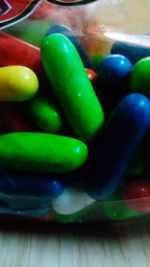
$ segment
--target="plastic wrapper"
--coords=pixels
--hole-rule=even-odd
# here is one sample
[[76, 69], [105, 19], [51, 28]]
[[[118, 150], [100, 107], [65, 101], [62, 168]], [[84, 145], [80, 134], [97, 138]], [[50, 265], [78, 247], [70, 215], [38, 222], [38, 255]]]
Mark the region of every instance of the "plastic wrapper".
[[0, 214], [18, 216], [52, 222], [67, 223], [99, 221], [105, 220], [112, 221], [122, 221], [137, 218], [149, 217], [150, 209], [150, 171], [149, 167], [150, 159], [150, 63], [150, 22], [149, 18], [150, 4], [148, 0], [133, 0], [61, 1], [31, 0], [25, 1], [1, 0], [0, 5]]

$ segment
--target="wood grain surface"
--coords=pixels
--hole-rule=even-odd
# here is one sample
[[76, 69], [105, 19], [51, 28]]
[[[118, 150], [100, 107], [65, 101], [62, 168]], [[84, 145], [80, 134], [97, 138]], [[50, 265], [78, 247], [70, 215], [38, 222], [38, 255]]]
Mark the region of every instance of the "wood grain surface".
[[150, 224], [148, 220], [133, 221], [119, 224], [118, 223], [114, 224], [107, 223], [68, 225], [61, 225], [46, 223], [41, 223], [25, 221], [25, 222], [13, 220], [8, 218], [6, 219], [1, 219], [0, 228], [0, 267], [71, 267], [146, 267], [150, 266]]

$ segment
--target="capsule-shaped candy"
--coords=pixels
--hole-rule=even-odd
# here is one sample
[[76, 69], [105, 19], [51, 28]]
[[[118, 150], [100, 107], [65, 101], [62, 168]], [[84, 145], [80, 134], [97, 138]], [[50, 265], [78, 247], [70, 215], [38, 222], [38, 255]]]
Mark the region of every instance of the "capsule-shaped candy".
[[71, 42], [64, 36], [60, 34], [52, 34], [45, 38], [42, 44], [42, 59], [44, 67], [48, 77], [64, 111], [66, 117], [75, 134], [82, 140], [86, 141], [91, 141], [102, 127], [104, 122], [104, 114], [100, 104], [92, 86], [89, 80], [82, 62], [75, 48]]
[[126, 57], [134, 64], [138, 61], [143, 58], [148, 57], [150, 56], [150, 47], [143, 46], [130, 43], [120, 42], [115, 42], [112, 47], [111, 50], [111, 54], [120, 54]]
[[43, 76], [43, 70], [42, 66], [41, 61], [40, 49], [28, 43], [24, 42], [19, 39], [12, 36], [1, 31], [0, 34], [0, 65], [1, 67], [6, 66], [18, 65], [25, 66], [33, 70], [38, 76], [39, 77]]
[[51, 134], [41, 133], [8, 133], [0, 136], [0, 166], [7, 169], [22, 170], [36, 172], [56, 172], [60, 173], [63, 172], [67, 172], [78, 168], [85, 162], [87, 158], [88, 152], [87, 146], [79, 140], [73, 138]]
[[59, 181], [57, 177], [58, 175], [55, 178], [54, 174], [42, 174], [36, 173], [20, 172], [16, 172], [0, 170], [0, 192], [12, 194], [17, 195], [21, 194], [25, 196], [25, 195], [36, 196], [45, 196], [45, 198], [49, 197], [49, 200], [59, 196], [63, 191], [64, 187], [63, 183]]
[[52, 25], [48, 30], [46, 34], [47, 36], [51, 34], [58, 33], [62, 34], [68, 38], [76, 48], [80, 56], [85, 67], [91, 69], [95, 69], [94, 64], [93, 66], [92, 62], [89, 57], [79, 39], [79, 38], [76, 37], [72, 30], [68, 27], [64, 25], [59, 24], [57, 25]]
[[108, 121], [101, 137], [97, 145], [91, 166], [89, 174], [89, 179], [91, 179], [90, 187], [88, 189], [91, 195], [97, 199], [105, 199], [111, 195], [116, 190], [123, 179], [123, 176], [138, 146], [142, 140], [146, 133], [150, 127], [150, 103], [149, 99], [145, 96], [141, 94], [131, 94], [126, 96], [121, 100], [113, 111]]
[[62, 128], [63, 124], [63, 120], [59, 110], [58, 109], [55, 104], [51, 101], [46, 99], [44, 96], [39, 95], [35, 97], [30, 101], [28, 101], [27, 106], [26, 104], [25, 109], [35, 124], [40, 129], [45, 132], [55, 133], [59, 132]]
[[23, 101], [27, 100], [31, 98], [37, 93], [39, 85], [38, 79], [35, 73], [30, 69], [26, 67], [22, 66], [9, 66], [7, 67], [1, 67], [0, 70], [0, 102], [4, 101], [9, 102], [16, 102]]
[[136, 92], [141, 93], [149, 97], [150, 97], [150, 57], [149, 57], [142, 59], [135, 64], [132, 70], [130, 78], [130, 84], [131, 92]]

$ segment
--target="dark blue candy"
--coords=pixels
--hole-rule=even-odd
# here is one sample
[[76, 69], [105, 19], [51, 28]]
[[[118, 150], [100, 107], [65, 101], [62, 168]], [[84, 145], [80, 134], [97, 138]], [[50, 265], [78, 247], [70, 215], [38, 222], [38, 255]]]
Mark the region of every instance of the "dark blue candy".
[[134, 64], [138, 61], [143, 58], [148, 57], [150, 56], [150, 47], [146, 47], [133, 44], [126, 43], [122, 42], [115, 42], [112, 46], [111, 50], [111, 54], [120, 54], [126, 57]]
[[58, 25], [54, 25], [49, 28], [46, 34], [46, 36], [50, 34], [57, 33], [59, 33], [65, 35], [73, 44], [76, 48], [82, 60], [85, 67], [85, 68], [94, 69], [96, 69], [95, 68], [90, 59], [84, 48], [81, 43], [79, 39], [75, 36], [73, 32], [69, 27], [59, 24]]
[[130, 61], [125, 57], [121, 55], [117, 54], [115, 55], [110, 55], [103, 59], [100, 63], [98, 67], [99, 77], [100, 75], [100, 80], [103, 86], [110, 87], [120, 87], [124, 86], [128, 79], [130, 73], [132, 69], [132, 65]]
[[142, 140], [146, 133], [150, 127], [150, 100], [146, 97], [144, 95], [135, 93], [124, 97], [115, 108], [108, 121], [101, 137], [97, 145], [95, 153], [90, 166], [88, 174], [90, 181], [87, 189], [89, 193], [93, 198], [100, 199], [105, 199], [111, 195], [119, 186], [123, 178], [123, 176], [138, 146]]
[[59, 181], [54, 179], [49, 175], [43, 174], [39, 174], [15, 172], [8, 172], [1, 170], [0, 173], [0, 192], [2, 192], [14, 194], [26, 195], [39, 196], [43, 196], [48, 197], [52, 199], [60, 195], [62, 192], [64, 188], [63, 183]]

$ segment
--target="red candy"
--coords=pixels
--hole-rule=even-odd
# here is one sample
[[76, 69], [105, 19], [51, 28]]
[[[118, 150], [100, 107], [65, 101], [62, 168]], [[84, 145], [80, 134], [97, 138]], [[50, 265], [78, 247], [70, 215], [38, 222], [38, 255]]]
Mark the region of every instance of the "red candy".
[[146, 212], [150, 212], [150, 181], [145, 181], [139, 180], [141, 181], [136, 181], [130, 182], [127, 184], [125, 184], [122, 192], [123, 198], [124, 200], [128, 206], [130, 208], [137, 211]]
[[0, 67], [5, 66], [20, 65], [25, 66], [33, 70], [38, 76], [42, 77], [43, 73], [43, 68], [41, 62], [41, 58], [40, 49], [28, 43], [22, 41], [10, 35], [3, 32], [0, 32]]

